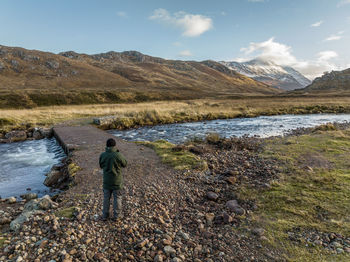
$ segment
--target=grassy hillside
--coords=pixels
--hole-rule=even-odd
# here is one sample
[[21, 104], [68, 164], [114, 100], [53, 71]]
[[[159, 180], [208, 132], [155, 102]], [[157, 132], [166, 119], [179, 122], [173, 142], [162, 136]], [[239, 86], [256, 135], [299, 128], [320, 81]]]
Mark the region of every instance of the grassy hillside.
[[323, 95], [327, 94], [336, 95], [350, 95], [350, 68], [342, 71], [333, 71], [325, 74], [321, 77], [316, 78], [312, 83], [312, 84], [303, 89], [296, 91], [292, 93], [299, 94], [319, 94]]
[[188, 61], [167, 60], [144, 55], [134, 51], [120, 53], [112, 52], [94, 55], [79, 54], [72, 52], [57, 54], [19, 48], [0, 46], [0, 108], [11, 108], [71, 104], [113, 103], [126, 102], [136, 102], [157, 100], [196, 99], [206, 97], [214, 97], [244, 95], [269, 95], [278, 93], [278, 90], [239, 74], [213, 61], [200, 62]]

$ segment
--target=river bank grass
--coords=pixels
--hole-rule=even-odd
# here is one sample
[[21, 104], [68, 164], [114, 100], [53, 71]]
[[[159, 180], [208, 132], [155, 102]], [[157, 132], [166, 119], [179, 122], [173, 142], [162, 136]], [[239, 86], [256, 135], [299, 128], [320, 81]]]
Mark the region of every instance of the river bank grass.
[[255, 201], [259, 208], [253, 215], [255, 222], [265, 229], [269, 244], [275, 248], [281, 250], [289, 261], [350, 261], [350, 255], [343, 250], [334, 248], [332, 251], [321, 244], [332, 233], [339, 234], [346, 238], [350, 239], [350, 166], [349, 162], [350, 148], [350, 130], [318, 131], [308, 135], [269, 139], [263, 153], [263, 157], [277, 159], [282, 163], [283, 171], [279, 178], [271, 183], [271, 188], [267, 190], [259, 190], [251, 188], [241, 188], [241, 197]]
[[24, 128], [30, 126], [51, 126], [63, 122], [67, 122], [67, 124], [87, 124], [92, 123], [92, 118], [106, 116], [115, 116], [115, 120], [110, 124], [103, 127], [106, 129], [111, 128], [124, 129], [148, 125], [152, 125], [181, 122], [189, 122], [205, 120], [224, 119], [240, 117], [253, 117], [261, 115], [297, 114], [320, 113], [350, 113], [350, 97], [331, 97], [327, 98], [323, 97], [314, 98], [306, 97], [266, 97], [264, 98], [224, 99], [209, 99], [178, 101], [164, 101], [154, 102], [102, 105], [53, 106], [51, 107], [41, 107], [30, 109], [12, 109], [0, 110], [0, 130], [4, 132], [11, 129]]
[[138, 143], [151, 148], [159, 155], [162, 160], [162, 162], [173, 167], [174, 169], [179, 170], [183, 170], [187, 169], [194, 170], [192, 169], [199, 170], [207, 170], [207, 163], [199, 157], [192, 153], [186, 150], [184, 150], [169, 142], [164, 140], [159, 140], [152, 142], [147, 141], [143, 142], [136, 142]]

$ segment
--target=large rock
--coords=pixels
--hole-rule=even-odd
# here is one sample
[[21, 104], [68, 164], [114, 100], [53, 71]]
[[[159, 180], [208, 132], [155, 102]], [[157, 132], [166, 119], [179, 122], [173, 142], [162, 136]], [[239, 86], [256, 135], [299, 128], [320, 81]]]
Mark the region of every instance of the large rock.
[[45, 138], [44, 137], [40, 131], [41, 130], [35, 129], [33, 133], [33, 138], [37, 140], [41, 139]]
[[245, 210], [238, 204], [237, 200], [231, 200], [226, 203], [226, 208], [238, 215], [243, 215], [245, 214]]
[[36, 210], [32, 210], [34, 211], [27, 212], [23, 212], [14, 220], [10, 223], [10, 229], [14, 231], [16, 231], [20, 229], [24, 223], [30, 220], [30, 219], [33, 215], [42, 214], [43, 212], [44, 211]]
[[5, 136], [6, 139], [10, 142], [14, 142], [23, 141], [27, 139], [27, 133], [24, 131], [12, 131], [8, 133]]
[[41, 128], [40, 130], [40, 134], [41, 133], [43, 137], [47, 138], [51, 138], [53, 135], [53, 129], [51, 128]]
[[34, 199], [25, 204], [24, 207], [23, 212], [26, 212], [36, 210], [48, 210], [52, 208], [56, 208], [57, 207], [57, 203], [53, 202], [50, 197], [51, 196], [46, 195], [45, 196], [39, 199]]
[[97, 125], [108, 125], [113, 123], [117, 118], [116, 116], [106, 116], [104, 117], [94, 118], [93, 121], [94, 124]]
[[20, 229], [25, 222], [29, 221], [32, 216], [38, 214], [44, 214], [43, 210], [48, 210], [52, 208], [56, 208], [57, 204], [51, 200], [51, 198], [47, 195], [39, 199], [36, 199], [32, 200], [26, 204], [25, 205], [23, 210], [21, 214], [14, 220], [10, 223], [10, 228], [11, 230], [16, 231]]
[[38, 195], [35, 193], [29, 193], [21, 195], [21, 198], [27, 200], [27, 201], [38, 198]]
[[226, 203], [226, 208], [227, 208], [231, 211], [235, 210], [233, 209], [240, 206], [239, 205], [237, 201], [238, 200], [231, 200], [227, 202]]
[[51, 60], [46, 62], [46, 66], [50, 69], [58, 69], [59, 67], [59, 62], [58, 62], [54, 60]]
[[16, 203], [17, 201], [15, 197], [11, 197], [7, 199], [7, 203], [12, 204]]
[[60, 171], [56, 170], [51, 170], [47, 175], [47, 176], [44, 181], [44, 185], [48, 187], [52, 187], [56, 185], [60, 182], [60, 180], [62, 177], [62, 173]]

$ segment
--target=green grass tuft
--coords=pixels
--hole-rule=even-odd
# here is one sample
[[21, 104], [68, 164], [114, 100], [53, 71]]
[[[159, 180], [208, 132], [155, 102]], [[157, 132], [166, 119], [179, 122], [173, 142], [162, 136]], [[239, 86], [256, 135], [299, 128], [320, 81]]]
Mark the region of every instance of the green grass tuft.
[[163, 140], [159, 140], [154, 142], [138, 142], [136, 143], [141, 144], [151, 148], [161, 157], [163, 163], [167, 164], [179, 170], [189, 169], [206, 170], [207, 168], [207, 163], [203, 160], [202, 160], [197, 156], [183, 149], [179, 150], [175, 145], [167, 141]]
[[56, 212], [55, 213], [55, 214], [57, 217], [72, 218], [74, 217], [74, 214], [76, 207], [69, 207], [67, 208], [66, 208], [59, 210]]

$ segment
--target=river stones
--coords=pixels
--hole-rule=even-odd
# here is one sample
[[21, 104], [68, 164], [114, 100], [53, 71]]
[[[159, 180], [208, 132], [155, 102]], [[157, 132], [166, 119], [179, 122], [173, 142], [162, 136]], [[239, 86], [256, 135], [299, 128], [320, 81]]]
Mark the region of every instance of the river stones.
[[16, 142], [23, 141], [27, 139], [27, 135], [26, 131], [22, 131], [14, 130], [16, 131], [12, 131], [6, 134], [5, 137], [8, 141], [12, 143], [12, 142]]
[[219, 196], [215, 192], [209, 191], [208, 191], [206, 195], [206, 197], [208, 200], [215, 201], [217, 200]]
[[20, 198], [27, 200], [27, 201], [38, 198], [38, 195], [35, 193], [28, 193], [20, 196], [22, 197]]
[[44, 210], [48, 210], [52, 208], [56, 208], [57, 204], [52, 201], [48, 195], [45, 196], [39, 199], [34, 199], [25, 204], [22, 213], [14, 220], [10, 223], [10, 228], [12, 231], [16, 231], [20, 229], [24, 223], [30, 220], [34, 215], [43, 214], [44, 214]]
[[7, 198], [6, 202], [10, 204], [13, 204], [17, 202], [17, 199], [14, 197], [11, 197]]

